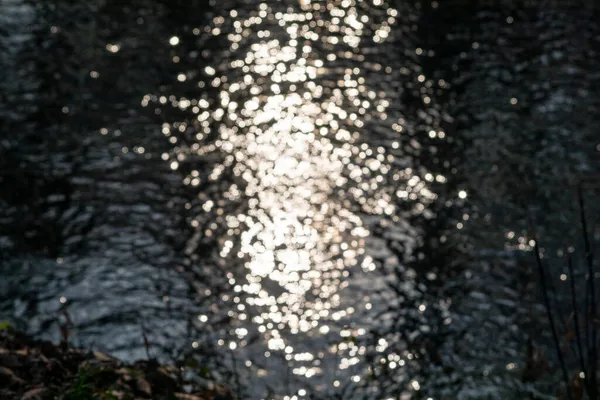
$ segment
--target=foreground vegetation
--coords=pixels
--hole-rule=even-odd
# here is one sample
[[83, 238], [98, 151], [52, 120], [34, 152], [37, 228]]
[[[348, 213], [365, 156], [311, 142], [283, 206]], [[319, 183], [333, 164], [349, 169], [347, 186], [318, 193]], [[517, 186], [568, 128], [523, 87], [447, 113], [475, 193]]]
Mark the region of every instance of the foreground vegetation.
[[0, 399], [47, 399], [80, 400], [96, 399], [100, 400], [137, 399], [225, 400], [233, 398], [226, 389], [210, 382], [190, 390], [192, 385], [184, 381], [183, 374], [186, 369], [173, 366], [163, 366], [154, 360], [140, 361], [133, 364], [126, 364], [101, 352], [70, 348], [66, 342], [58, 345], [45, 341], [35, 340], [15, 331], [8, 323], [0, 323]]

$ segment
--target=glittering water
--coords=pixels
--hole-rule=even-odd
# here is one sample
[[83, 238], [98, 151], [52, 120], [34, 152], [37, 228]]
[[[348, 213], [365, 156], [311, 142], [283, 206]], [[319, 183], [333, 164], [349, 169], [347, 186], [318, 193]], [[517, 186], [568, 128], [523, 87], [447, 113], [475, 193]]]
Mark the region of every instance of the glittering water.
[[[562, 257], [576, 249], [580, 233], [570, 185], [594, 180], [600, 146], [593, 128], [594, 93], [593, 41], [576, 39], [566, 47], [564, 37], [595, 37], [597, 28], [578, 6], [525, 4], [517, 9], [480, 4], [467, 7], [439, 1], [333, 0], [136, 1], [136, 8], [122, 2], [93, 2], [0, 0], [0, 69], [8, 76], [0, 84], [0, 321], [6, 318], [34, 336], [60, 340], [68, 331], [70, 344], [108, 351], [128, 360], [150, 357], [177, 363], [191, 380], [212, 379], [231, 387], [241, 398], [299, 399], [411, 398], [402, 391], [420, 391], [421, 397], [450, 398], [488, 393], [512, 399], [499, 388], [520, 387], [531, 357], [521, 354], [524, 337], [551, 344], [533, 311], [536, 297], [530, 266], [523, 259], [541, 237], [541, 255]], [[570, 270], [548, 267], [559, 293], [574, 281]], [[532, 236], [531, 220], [540, 226]]]
[[[160, 156], [176, 177], [179, 173], [191, 196], [185, 206], [185, 220], [192, 233], [186, 240], [178, 272], [203, 272], [189, 283], [196, 293], [183, 290], [180, 277], [169, 275], [162, 279], [173, 283], [154, 306], [162, 312], [144, 317], [151, 333], [166, 331], [190, 351], [212, 348], [228, 357], [226, 363], [248, 379], [246, 396], [259, 398], [269, 393], [302, 397], [310, 390], [333, 394], [360, 383], [367, 373], [361, 337], [368, 334], [373, 318], [388, 306], [386, 274], [376, 270], [402, 262], [386, 248], [386, 240], [372, 234], [374, 226], [384, 231], [387, 241], [400, 242], [408, 256], [418, 239], [418, 230], [406, 223], [407, 215], [428, 214], [427, 207], [436, 197], [429, 183], [446, 181], [415, 165], [421, 148], [417, 132], [426, 132], [428, 139], [445, 140], [433, 94], [444, 82], [433, 82], [423, 75], [416, 59], [424, 50], [414, 46], [411, 37], [415, 12], [408, 4], [399, 10], [384, 0], [336, 0], [328, 1], [292, 0], [275, 2], [247, 1], [234, 7], [229, 2], [218, 8], [209, 25], [198, 26], [168, 39], [175, 71], [169, 93], [158, 90], [141, 98], [141, 108], [161, 116], [160, 132], [172, 146]], [[61, 287], [50, 294], [75, 302], [86, 295], [103, 296], [110, 288], [97, 294], [89, 281], [86, 289]], [[184, 308], [195, 327], [167, 319], [162, 314]], [[114, 293], [147, 306], [154, 302], [136, 297], [130, 287]], [[96, 264], [95, 271], [103, 271], [110, 262], [103, 258], [101, 263], [85, 260], [70, 266]], [[127, 280], [136, 281], [154, 272], [130, 271]], [[134, 322], [112, 331], [136, 332], [143, 328]], [[388, 355], [392, 369], [405, 363], [398, 354]], [[82, 327], [79, 332], [84, 344], [99, 343], [84, 339], [95, 333]], [[96, 273], [99, 282], [126, 279]], [[416, 98], [416, 105], [403, 103], [406, 91]], [[80, 305], [80, 321], [94, 315]], [[413, 283], [408, 275], [402, 289], [411, 292]], [[121, 50], [116, 44], [107, 44], [106, 50], [114, 54]], [[387, 341], [378, 340], [377, 351], [385, 352]], [[140, 143], [132, 152], [145, 153]], [[153, 325], [152, 317], [162, 322]]]
[[[213, 256], [227, 273], [227, 280], [235, 295], [222, 295], [233, 323], [218, 345], [237, 351], [246, 366], [257, 366], [257, 376], [268, 376], [269, 385], [281, 385], [281, 371], [287, 368], [298, 378], [313, 378], [320, 390], [340, 386], [340, 380], [358, 382], [365, 370], [358, 365], [365, 349], [344, 339], [365, 334], [369, 321], [361, 316], [372, 307], [367, 292], [384, 286], [376, 276], [367, 274], [377, 268], [368, 250], [370, 242], [375, 253], [377, 246], [370, 238], [370, 223], [394, 226], [409, 249], [415, 233], [401, 225], [403, 213], [397, 206], [397, 202], [413, 201], [410, 213], [421, 213], [436, 196], [428, 188], [428, 181], [446, 179], [411, 169], [411, 154], [400, 147], [400, 136], [409, 134], [417, 123], [430, 123], [430, 137], [444, 137], [434, 116], [419, 122], [402, 107], [400, 93], [408, 81], [421, 90], [422, 109], [430, 106], [429, 88], [412, 59], [421, 49], [397, 48], [398, 43], [411, 44], [404, 29], [397, 27], [401, 12], [383, 1], [364, 2], [349, 0], [324, 2], [303, 0], [291, 2], [251, 2], [215, 16], [209, 26], [192, 31], [198, 39], [173, 36], [174, 62], [189, 65], [189, 58], [203, 54], [203, 68], [178, 72], [177, 81], [207, 89], [198, 99], [174, 94], [169, 99], [151, 94], [144, 97], [143, 106], [161, 108], [167, 117], [169, 106], [183, 112], [163, 125], [163, 132], [175, 146], [163, 159], [175, 170], [183, 170], [186, 184], [197, 189], [201, 205], [188, 221], [197, 233], [188, 243], [186, 253], [195, 255], [202, 240], [213, 237], [217, 245]], [[220, 42], [222, 48], [209, 54], [201, 49], [210, 42]], [[362, 289], [343, 290], [354, 281], [361, 282]], [[195, 167], [204, 160], [217, 160], [199, 168]], [[418, 149], [419, 143], [413, 139], [409, 144]], [[211, 194], [200, 188], [215, 188]], [[385, 42], [395, 40], [395, 48]], [[203, 314], [199, 320], [211, 322]], [[353, 329], [344, 328], [352, 320]]]

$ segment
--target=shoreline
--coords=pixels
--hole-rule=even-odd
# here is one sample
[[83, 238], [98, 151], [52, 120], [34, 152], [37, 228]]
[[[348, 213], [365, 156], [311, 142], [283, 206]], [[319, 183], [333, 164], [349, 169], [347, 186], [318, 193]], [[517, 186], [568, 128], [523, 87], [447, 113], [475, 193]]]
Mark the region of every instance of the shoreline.
[[82, 400], [87, 399], [110, 400], [159, 399], [180, 400], [234, 400], [233, 395], [226, 388], [211, 382], [207, 383], [204, 388], [195, 388], [189, 391], [191, 384], [183, 380], [183, 369], [175, 366], [162, 365], [153, 359], [128, 363], [98, 351], [72, 348], [65, 343], [57, 344], [32, 338], [16, 331], [7, 323], [2, 323], [0, 329], [0, 398], [28, 400], [46, 399]]

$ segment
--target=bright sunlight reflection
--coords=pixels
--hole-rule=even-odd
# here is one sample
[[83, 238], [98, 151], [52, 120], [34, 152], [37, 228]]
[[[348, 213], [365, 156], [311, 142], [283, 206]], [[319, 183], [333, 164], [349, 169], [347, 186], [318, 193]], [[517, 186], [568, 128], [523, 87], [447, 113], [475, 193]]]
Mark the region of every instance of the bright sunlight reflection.
[[[363, 138], [363, 132], [375, 121], [397, 136], [409, 129], [404, 117], [389, 107], [393, 100], [380, 83], [371, 85], [369, 77], [393, 74], [392, 68], [369, 60], [360, 52], [361, 45], [376, 46], [390, 38], [398, 11], [387, 4], [374, 1], [368, 14], [353, 0], [327, 2], [300, 0], [296, 8], [260, 3], [255, 10], [242, 16], [234, 9], [229, 16], [217, 16], [205, 30], [210, 37], [227, 39], [221, 64], [204, 66], [201, 80], [190, 80], [184, 70], [176, 78], [181, 82], [211, 89], [200, 99], [168, 98], [169, 103], [195, 117], [163, 125], [163, 132], [176, 147], [162, 158], [175, 170], [188, 158], [219, 159], [206, 178], [193, 169], [185, 179], [186, 184], [199, 187], [207, 182], [223, 182], [223, 173], [236, 177], [222, 193], [227, 202], [241, 205], [225, 209], [223, 200], [200, 193], [205, 213], [225, 222], [225, 233], [216, 233], [217, 224], [200, 214], [190, 223], [199, 230], [197, 238], [218, 235], [223, 266], [242, 260], [246, 273], [227, 275], [239, 296], [230, 315], [238, 320], [250, 320], [264, 336], [270, 351], [285, 351], [287, 359], [313, 362], [312, 366], [295, 368], [294, 373], [310, 377], [320, 371], [316, 355], [296, 351], [285, 332], [321, 335], [330, 331], [330, 324], [353, 312], [352, 308], [340, 309], [341, 291], [348, 283], [349, 271], [356, 266], [368, 272], [376, 267], [365, 251], [369, 229], [363, 218], [370, 215], [398, 222], [396, 202], [408, 199], [418, 202], [415, 212], [420, 212], [435, 196], [428, 188], [427, 181], [409, 168], [398, 168], [397, 156]], [[238, 348], [246, 346], [246, 328], [236, 331]], [[142, 102], [157, 101], [165, 105], [168, 99], [147, 95]], [[185, 47], [180, 38], [174, 36], [168, 41], [172, 46]], [[357, 358], [345, 358], [339, 368], [348, 368]], [[191, 133], [193, 140], [179, 141], [178, 135]], [[388, 147], [396, 150], [399, 143], [393, 142]], [[192, 252], [197, 242], [191, 242], [188, 251]], [[423, 104], [429, 104], [429, 97], [424, 95]]]

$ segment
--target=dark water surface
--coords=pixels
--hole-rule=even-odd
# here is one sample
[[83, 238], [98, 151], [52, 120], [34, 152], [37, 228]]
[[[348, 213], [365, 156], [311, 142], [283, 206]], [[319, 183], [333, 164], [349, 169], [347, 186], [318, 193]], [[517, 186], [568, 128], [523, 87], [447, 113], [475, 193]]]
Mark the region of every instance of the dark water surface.
[[[433, 359], [431, 332], [452, 322], [442, 287], [453, 289], [453, 281], [438, 282], [441, 271], [452, 277], [455, 260], [442, 259], [444, 242], [466, 251], [459, 233], [471, 223], [489, 230], [498, 193], [521, 193], [518, 189], [500, 188], [496, 171], [510, 170], [486, 143], [475, 143], [465, 155], [457, 144], [458, 127], [466, 130], [462, 147], [487, 129], [477, 105], [470, 109], [473, 126], [449, 117], [449, 108], [461, 117], [468, 113], [457, 105], [491, 102], [483, 89], [471, 100], [473, 87], [485, 83], [470, 57], [480, 44], [468, 35], [478, 35], [484, 45], [488, 33], [474, 30], [465, 36], [458, 16], [454, 27], [442, 27], [437, 3], [343, 0], [322, 1], [296, 0], [258, 2], [252, 0], [180, 7], [149, 1], [123, 11], [110, 4], [89, 6], [95, 20], [77, 19], [74, 26], [48, 23], [51, 41], [65, 32], [65, 41], [75, 48], [79, 80], [62, 78], [60, 87], [73, 88], [63, 103], [53, 99], [34, 110], [55, 110], [37, 118], [49, 133], [43, 151], [26, 153], [6, 139], [6, 165], [18, 165], [12, 185], [33, 165], [51, 172], [41, 178], [32, 174], [30, 189], [18, 185], [25, 197], [47, 195], [48, 200], [25, 209], [10, 195], [4, 196], [8, 221], [23, 220], [0, 237], [0, 246], [22, 250], [1, 260], [0, 314], [36, 336], [60, 340], [60, 325], [68, 325], [74, 345], [103, 349], [130, 361], [151, 356], [167, 361], [184, 360], [187, 366], [201, 366], [248, 398], [375, 398], [391, 390], [391, 382], [418, 392], [421, 378], [411, 366], [418, 358]], [[27, 49], [27, 37], [44, 32], [24, 29], [35, 8], [15, 1], [0, 6], [24, 21], [13, 30], [13, 49]], [[490, 245], [475, 235], [481, 247], [504, 248], [504, 237], [518, 242], [517, 250], [531, 250], [532, 238], [499, 224], [493, 232], [502, 238]], [[478, 188], [481, 208], [472, 213], [458, 211]], [[471, 71], [450, 95], [446, 78], [461, 73], [460, 68]], [[51, 11], [78, 16], [86, 6], [59, 5]], [[502, 107], [517, 107], [518, 95], [507, 92]], [[9, 116], [6, 120], [22, 128], [32, 117]], [[34, 135], [14, 140], [24, 147], [37, 145]], [[451, 34], [458, 38], [452, 47], [439, 47]], [[497, 9], [493, 11], [503, 25], [513, 23]], [[456, 241], [442, 232], [441, 226], [451, 225]], [[13, 54], [9, 70], [16, 71], [19, 58]], [[457, 160], [467, 154], [469, 159], [456, 170]], [[459, 174], [475, 177], [455, 183]], [[389, 377], [383, 385], [375, 377]], [[144, 347], [144, 335], [153, 345]]]
[[[149, 93], [139, 100], [143, 109], [156, 110], [163, 122], [159, 128], [172, 146], [160, 155], [160, 162], [184, 182], [186, 236], [177, 254], [163, 262], [168, 268], [157, 268], [150, 257], [143, 263], [135, 256], [136, 248], [161, 246], [145, 231], [106, 225], [108, 241], [88, 255], [60, 255], [56, 262], [34, 258], [5, 264], [9, 278], [2, 283], [10, 301], [3, 301], [3, 310], [25, 324], [32, 333], [58, 338], [57, 315], [66, 308], [73, 322], [73, 343], [102, 348], [131, 360], [147, 356], [140, 339], [146, 333], [160, 345], [150, 351], [161, 358], [177, 356], [179, 351], [206, 348], [222, 356], [228, 366], [252, 382], [253, 397], [270, 390], [280, 394], [300, 395], [308, 389], [334, 393], [365, 378], [364, 347], [357, 343], [369, 332], [374, 318], [394, 299], [374, 258], [385, 261], [387, 269], [401, 266], [399, 258], [386, 248], [386, 241], [399, 242], [408, 254], [418, 241], [419, 229], [409, 224], [407, 216], [427, 213], [427, 205], [437, 197], [428, 183], [447, 179], [441, 175], [435, 176], [413, 162], [420, 145], [414, 134], [417, 129], [430, 131], [431, 138], [445, 139], [430, 87], [415, 59], [422, 51], [411, 44], [413, 10], [407, 5], [399, 9], [383, 1], [361, 2], [347, 0], [330, 2], [293, 1], [279, 2], [247, 2], [235, 7], [217, 7], [207, 26], [198, 25], [167, 38], [175, 66], [168, 93]], [[108, 204], [120, 213], [137, 213], [152, 219], [152, 209], [141, 201], [139, 205]], [[419, 93], [418, 113], [403, 104], [402, 91]], [[144, 157], [143, 142], [122, 148]], [[409, 277], [400, 283], [408, 294], [415, 288]], [[371, 236], [374, 227], [384, 231], [387, 240]], [[107, 52], [121, 52], [118, 44], [107, 44]], [[398, 207], [405, 200], [410, 206]]]

